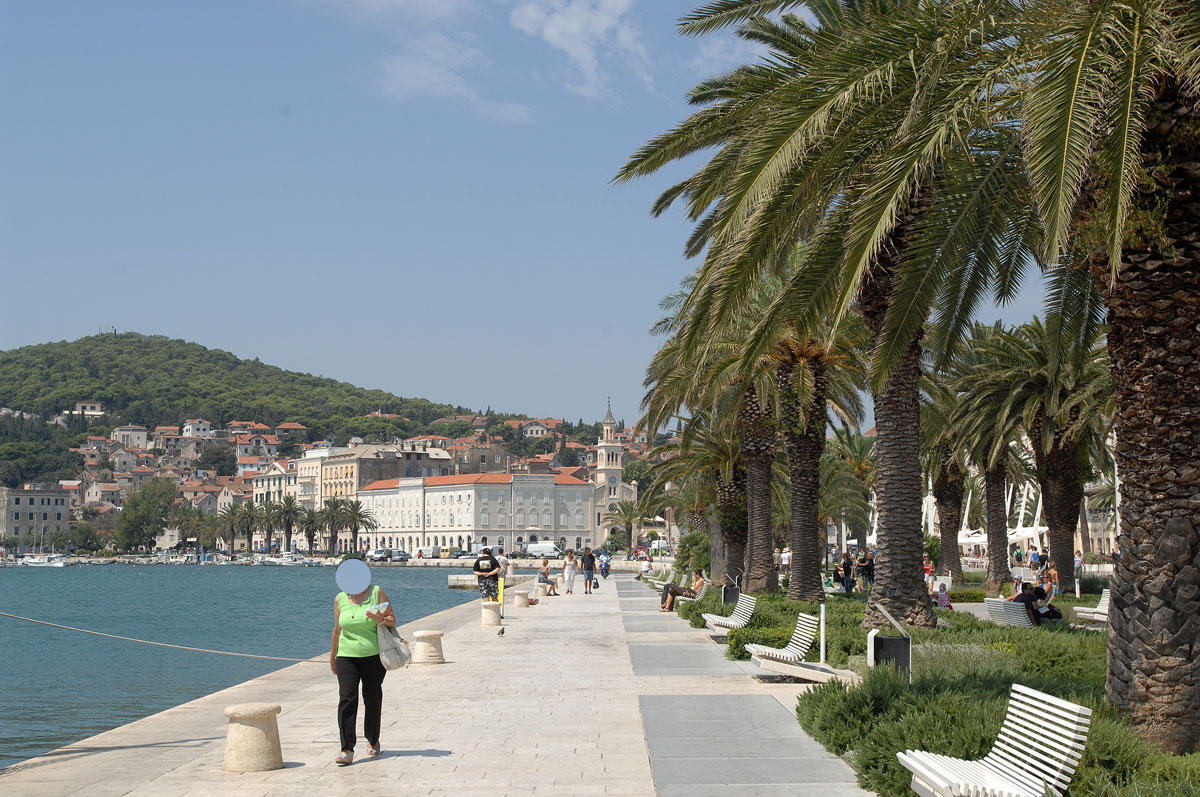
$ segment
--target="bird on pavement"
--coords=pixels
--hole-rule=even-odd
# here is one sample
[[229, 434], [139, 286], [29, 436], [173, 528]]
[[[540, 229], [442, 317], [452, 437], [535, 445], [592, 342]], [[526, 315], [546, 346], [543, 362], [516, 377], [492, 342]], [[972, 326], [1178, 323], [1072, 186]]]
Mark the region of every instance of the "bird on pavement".
[[500, 628], [498, 632], [497, 631], [497, 636], [503, 636], [505, 633], [506, 628]]

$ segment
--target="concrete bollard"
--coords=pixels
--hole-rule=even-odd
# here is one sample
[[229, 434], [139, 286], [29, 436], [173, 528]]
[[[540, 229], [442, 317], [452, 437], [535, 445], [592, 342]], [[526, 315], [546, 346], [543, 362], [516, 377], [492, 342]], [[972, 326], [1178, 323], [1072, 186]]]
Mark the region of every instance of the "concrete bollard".
[[510, 579], [516, 576], [516, 568], [515, 564], [510, 561], [507, 567], [506, 577]]
[[555, 578], [556, 583], [559, 590], [565, 589], [565, 578], [562, 574], [558, 574]]
[[549, 590], [549, 584], [542, 582], [537, 584], [537, 597], [540, 599], [548, 596]]
[[280, 741], [276, 717], [282, 712], [279, 704], [258, 702], [230, 705], [224, 709], [225, 716], [229, 717], [223, 767], [226, 772], [255, 772], [282, 769], [283, 765]]
[[497, 601], [482, 602], [481, 622], [481, 626], [501, 626], [501, 604]]
[[515, 608], [529, 608], [529, 592], [525, 591], [515, 591], [514, 596]]
[[412, 659], [411, 665], [423, 664], [440, 664], [445, 663], [442, 645], [443, 632], [435, 630], [420, 630], [413, 633], [413, 643], [411, 647]]

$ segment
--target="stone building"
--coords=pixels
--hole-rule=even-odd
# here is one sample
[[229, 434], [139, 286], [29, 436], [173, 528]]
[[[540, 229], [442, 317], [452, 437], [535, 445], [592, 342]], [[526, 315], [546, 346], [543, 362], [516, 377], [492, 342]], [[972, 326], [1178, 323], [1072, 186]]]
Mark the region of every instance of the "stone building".
[[71, 527], [71, 492], [57, 484], [28, 483], [18, 488], [0, 488], [0, 539], [15, 538], [19, 539], [18, 552], [23, 552], [49, 545], [49, 535], [59, 531], [69, 531]]

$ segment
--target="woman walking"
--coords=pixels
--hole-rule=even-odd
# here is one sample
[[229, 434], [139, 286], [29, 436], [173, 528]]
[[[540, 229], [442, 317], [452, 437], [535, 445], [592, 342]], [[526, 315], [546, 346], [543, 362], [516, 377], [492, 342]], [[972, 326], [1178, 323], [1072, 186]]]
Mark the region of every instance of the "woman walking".
[[565, 584], [565, 594], [573, 594], [573, 589], [574, 581], [578, 567], [578, 563], [574, 556], [573, 551], [568, 551], [563, 566], [563, 573]]
[[385, 592], [377, 586], [368, 586], [364, 591], [352, 595], [340, 591], [335, 600], [335, 616], [330, 657], [330, 669], [337, 677], [339, 688], [338, 722], [341, 750], [335, 760], [336, 765], [343, 766], [352, 764], [356, 739], [356, 727], [360, 686], [364, 705], [364, 734], [368, 743], [367, 756], [378, 756], [380, 749], [382, 684], [386, 671], [379, 658], [378, 626], [396, 627], [396, 619]]

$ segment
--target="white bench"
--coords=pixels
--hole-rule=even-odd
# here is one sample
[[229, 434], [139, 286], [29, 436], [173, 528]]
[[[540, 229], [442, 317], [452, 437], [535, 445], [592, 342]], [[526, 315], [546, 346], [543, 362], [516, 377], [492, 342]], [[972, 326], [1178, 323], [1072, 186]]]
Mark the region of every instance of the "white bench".
[[1110, 589], [1102, 589], [1102, 592], [1097, 607], [1085, 607], [1077, 606], [1072, 609], [1073, 613], [1078, 620], [1089, 622], [1107, 622], [1109, 609], [1110, 595]]
[[793, 635], [787, 646], [781, 649], [752, 643], [744, 645], [745, 651], [752, 656], [784, 662], [794, 663], [803, 661], [810, 649], [817, 635], [819, 623], [817, 618], [800, 612]]
[[664, 569], [657, 573], [646, 576], [642, 579], [656, 589], [660, 589], [664, 583], [675, 578], [675, 573]]
[[747, 594], [740, 594], [731, 615], [725, 616], [710, 613], [706, 613], [702, 615], [709, 629], [717, 631], [725, 631], [745, 627], [752, 615], [757, 599]]
[[1091, 710], [1087, 708], [1018, 684], [1013, 684], [1003, 725], [992, 749], [982, 760], [970, 761], [914, 750], [897, 753], [898, 761], [913, 773], [911, 789], [924, 797], [964, 797], [970, 795], [986, 795], [990, 797], [1042, 797], [1046, 794], [1061, 795], [1068, 786], [1084, 749], [1090, 724]]
[[992, 622], [1001, 625], [1033, 628], [1034, 624], [1026, 609], [1025, 604], [1000, 598], [984, 598], [989, 618]]

